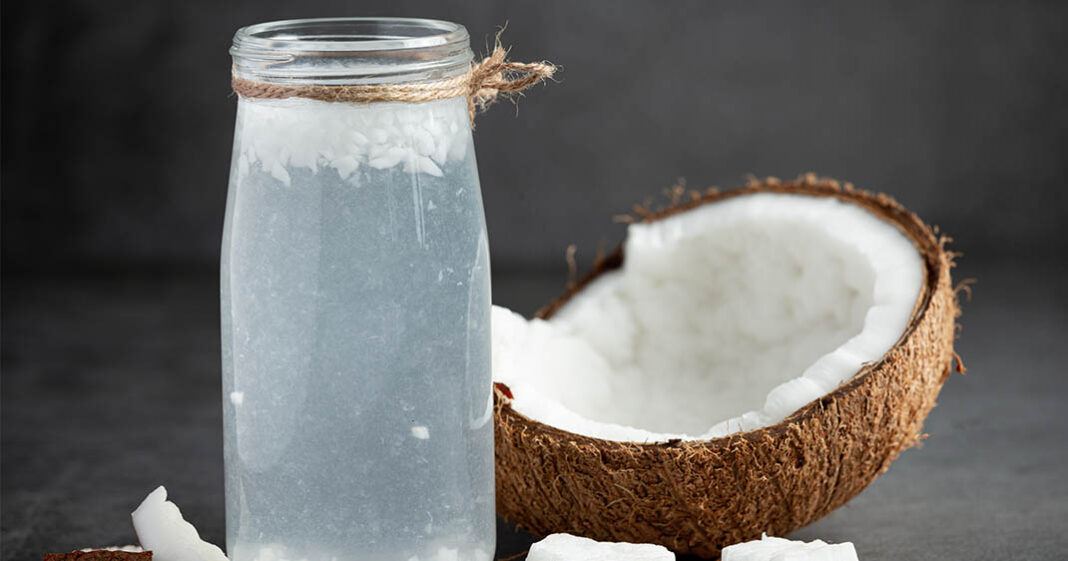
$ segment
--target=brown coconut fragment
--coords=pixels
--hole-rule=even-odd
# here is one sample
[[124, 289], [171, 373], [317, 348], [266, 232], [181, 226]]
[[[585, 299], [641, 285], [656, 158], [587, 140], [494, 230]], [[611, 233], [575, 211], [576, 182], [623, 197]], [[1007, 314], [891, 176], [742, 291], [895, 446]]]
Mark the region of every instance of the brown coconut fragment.
[[[903, 231], [923, 257], [926, 279], [905, 333], [880, 361], [868, 364], [835, 390], [773, 425], [708, 441], [676, 441], [648, 444], [605, 440], [569, 433], [526, 417], [511, 409], [509, 397], [498, 387], [495, 392], [495, 443], [498, 514], [539, 536], [562, 531], [599, 540], [662, 544], [678, 553], [714, 557], [727, 545], [759, 538], [762, 532], [783, 536], [816, 520], [849, 501], [887, 469], [898, 454], [920, 441], [923, 422], [953, 366], [955, 327], [959, 309], [950, 274], [954, 255], [944, 247], [950, 242], [888, 196], [855, 189], [852, 185], [808, 174], [790, 182], [752, 179], [745, 187], [725, 192], [710, 190], [696, 198], [676, 198], [670, 207], [649, 214], [646, 208], [630, 221], [654, 221], [700, 206], [754, 193], [779, 193], [835, 198], [864, 208]], [[622, 246], [595, 263], [591, 271], [536, 314], [547, 319], [598, 276], [621, 267], [625, 259]]]
[[82, 550], [65, 553], [48, 553], [44, 554], [43, 561], [152, 561], [152, 551], [127, 551], [112, 549], [91, 549], [89, 550]]

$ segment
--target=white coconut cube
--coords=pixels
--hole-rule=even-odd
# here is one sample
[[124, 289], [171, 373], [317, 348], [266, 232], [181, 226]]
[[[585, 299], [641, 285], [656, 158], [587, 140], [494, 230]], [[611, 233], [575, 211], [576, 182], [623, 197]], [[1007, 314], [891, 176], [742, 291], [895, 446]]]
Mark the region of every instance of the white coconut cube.
[[161, 485], [148, 495], [131, 515], [136, 534], [141, 545], [145, 550], [153, 552], [153, 561], [227, 561], [227, 557], [219, 547], [201, 540], [197, 531], [189, 522], [185, 521], [179, 509], [174, 503], [167, 500], [167, 490]]
[[599, 542], [592, 539], [568, 534], [552, 534], [531, 546], [526, 561], [675, 561], [675, 554], [660, 545], [605, 542]]
[[765, 534], [761, 539], [728, 546], [722, 550], [721, 561], [859, 561], [855, 549], [851, 541], [837, 544], [828, 544], [819, 539], [811, 542], [795, 541], [782, 538], [770, 537]]

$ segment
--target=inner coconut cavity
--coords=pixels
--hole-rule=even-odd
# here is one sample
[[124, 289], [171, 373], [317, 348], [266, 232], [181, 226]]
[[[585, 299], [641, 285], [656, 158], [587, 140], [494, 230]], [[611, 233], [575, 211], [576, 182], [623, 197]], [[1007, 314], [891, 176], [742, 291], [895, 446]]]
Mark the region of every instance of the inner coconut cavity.
[[514, 397], [511, 406], [520, 414], [566, 431], [607, 440], [649, 442], [673, 439], [704, 440], [773, 424], [852, 378], [864, 364], [877, 361], [900, 339], [908, 324], [924, 280], [923, 260], [915, 247], [895, 226], [860, 207], [830, 197], [763, 193], [733, 197], [648, 223], [631, 224], [625, 243], [623, 267], [600, 276], [573, 297], [548, 320], [527, 320], [503, 308], [495, 308], [493, 318], [493, 379], [507, 385]]

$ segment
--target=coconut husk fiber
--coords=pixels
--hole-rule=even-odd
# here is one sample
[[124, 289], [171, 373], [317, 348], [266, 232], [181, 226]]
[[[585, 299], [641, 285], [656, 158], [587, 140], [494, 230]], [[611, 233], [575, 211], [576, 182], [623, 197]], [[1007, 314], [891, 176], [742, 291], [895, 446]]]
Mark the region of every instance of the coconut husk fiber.
[[[908, 327], [896, 345], [878, 362], [869, 364], [830, 394], [807, 405], [775, 425], [708, 441], [676, 441], [648, 444], [608, 441], [569, 433], [522, 416], [512, 409], [505, 387], [495, 389], [496, 494], [498, 514], [539, 536], [561, 531], [601, 540], [663, 544], [675, 552], [713, 558], [727, 545], [758, 538], [762, 532], [781, 537], [816, 520], [849, 501], [887, 469], [898, 455], [921, 440], [923, 422], [953, 366], [955, 324], [959, 309], [950, 273], [954, 255], [945, 249], [948, 241], [891, 198], [854, 189], [851, 185], [809, 174], [791, 182], [752, 180], [749, 185], [732, 191], [695, 193], [658, 212], [642, 208], [635, 220], [652, 221], [699, 206], [753, 193], [771, 192], [835, 198], [859, 205], [897, 226], [913, 243], [924, 259], [926, 278]], [[597, 262], [591, 271], [538, 313], [546, 319], [594, 279], [621, 266], [625, 258], [621, 247]]]

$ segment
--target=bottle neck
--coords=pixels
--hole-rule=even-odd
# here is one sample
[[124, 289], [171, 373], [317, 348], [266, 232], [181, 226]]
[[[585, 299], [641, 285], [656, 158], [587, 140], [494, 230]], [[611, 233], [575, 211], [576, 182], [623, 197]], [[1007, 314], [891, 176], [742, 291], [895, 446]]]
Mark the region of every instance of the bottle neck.
[[235, 35], [231, 50], [234, 76], [246, 80], [271, 84], [302, 86], [373, 85], [433, 81], [461, 75], [469, 70], [473, 58], [466, 29], [462, 25], [438, 20], [403, 18], [329, 18], [283, 21], [259, 24], [239, 29]]

